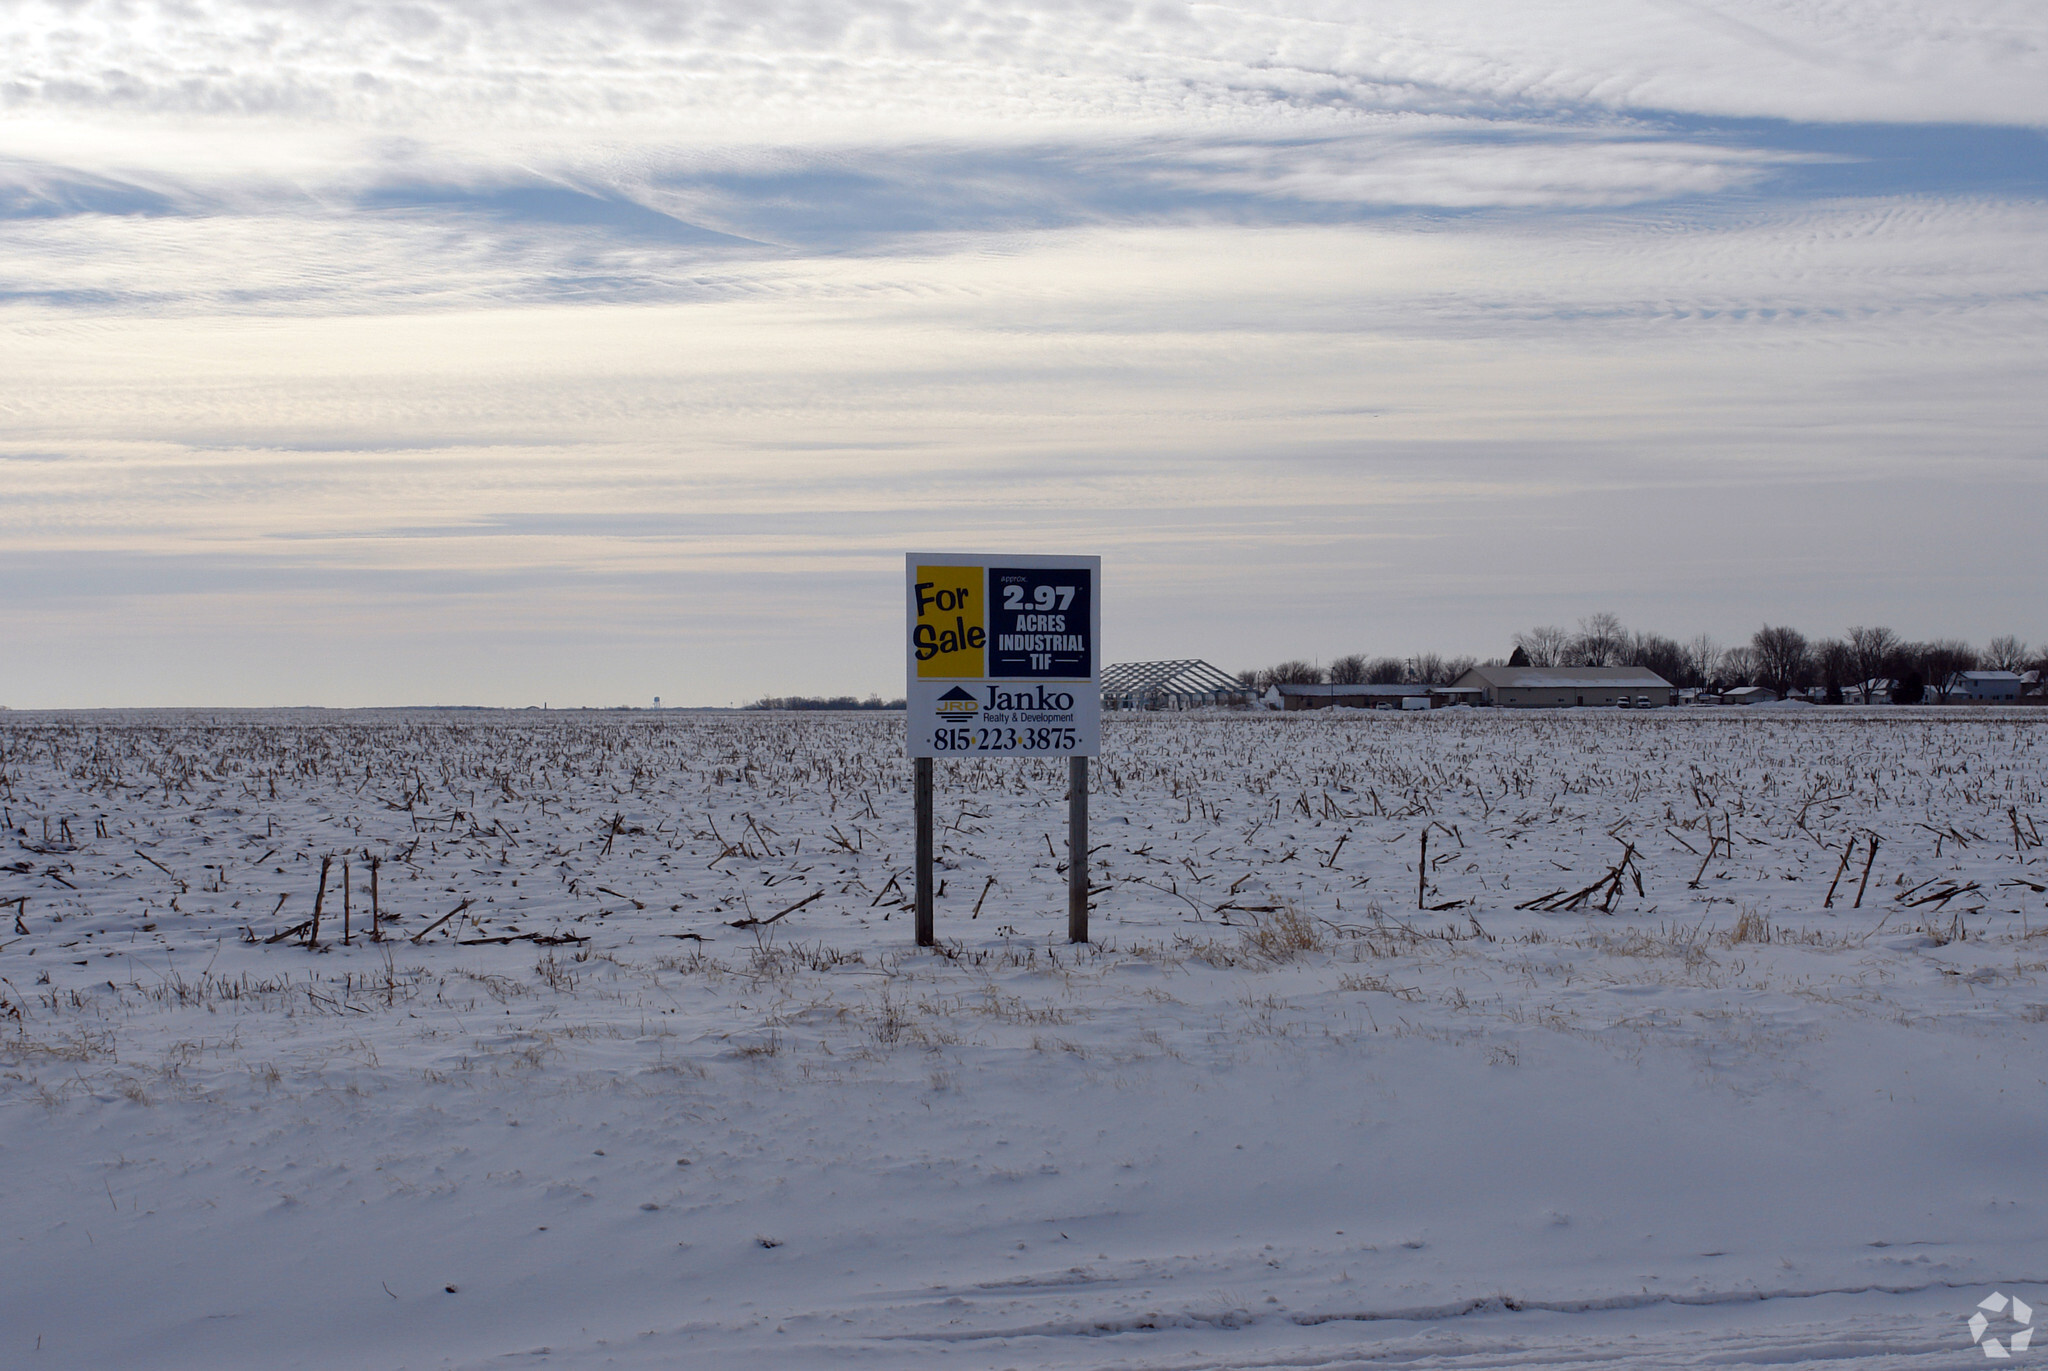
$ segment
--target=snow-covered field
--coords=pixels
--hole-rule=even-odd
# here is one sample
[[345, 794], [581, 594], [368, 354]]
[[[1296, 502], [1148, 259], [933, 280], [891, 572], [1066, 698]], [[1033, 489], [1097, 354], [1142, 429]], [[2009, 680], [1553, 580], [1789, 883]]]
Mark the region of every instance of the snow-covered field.
[[[1965, 1320], [1992, 1291], [2048, 1301], [2048, 711], [1718, 711], [1112, 718], [1095, 774], [1096, 943], [1064, 943], [1064, 765], [1010, 760], [939, 763], [940, 949], [910, 946], [908, 768], [896, 716], [379, 713], [5, 715], [0, 730], [0, 1196], [0, 1365], [31, 1367], [1431, 1367], [1812, 1365], [1900, 1368], [1983, 1364]], [[301, 934], [330, 856], [317, 950]]]

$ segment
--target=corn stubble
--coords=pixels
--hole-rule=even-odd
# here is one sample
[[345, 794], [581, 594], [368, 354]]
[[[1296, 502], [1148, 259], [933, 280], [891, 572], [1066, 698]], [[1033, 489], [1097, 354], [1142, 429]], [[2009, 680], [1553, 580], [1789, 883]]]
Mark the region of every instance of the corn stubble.
[[[144, 716], [113, 723], [24, 715], [0, 724], [0, 804], [13, 851], [1, 868], [0, 1089], [54, 1101], [111, 1085], [141, 1102], [255, 1078], [272, 1090], [345, 1078], [364, 1091], [398, 1079], [578, 1073], [601, 1042], [653, 1043], [650, 1070], [675, 1080], [722, 1069], [843, 1077], [909, 1054], [1057, 1050], [1091, 1066], [1206, 1056], [1251, 1036], [1487, 1043], [1510, 1066], [1550, 1032], [1628, 1043], [1651, 1031], [1625, 1007], [1557, 997], [1586, 987], [1667, 986], [1873, 1007], [1888, 997], [1888, 963], [1939, 948], [1989, 1003], [2030, 1024], [2048, 874], [2039, 828], [2048, 776], [2048, 728], [2023, 715], [1507, 715], [1459, 712], [1422, 717], [1113, 716], [1095, 778], [1098, 943], [1066, 946], [1062, 862], [1046, 836], [1061, 814], [1067, 770], [1057, 761], [954, 759], [939, 766], [939, 948], [908, 946], [909, 770], [889, 716], [809, 714], [564, 719], [558, 716]], [[1733, 1002], [1657, 1032], [1774, 1051], [1781, 1027]], [[479, 1036], [464, 1019], [489, 1007], [505, 1031]]]

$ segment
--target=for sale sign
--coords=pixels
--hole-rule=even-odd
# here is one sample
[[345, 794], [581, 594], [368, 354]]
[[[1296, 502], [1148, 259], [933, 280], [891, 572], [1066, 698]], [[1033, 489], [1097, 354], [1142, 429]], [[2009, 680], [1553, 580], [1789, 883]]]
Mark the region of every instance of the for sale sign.
[[1100, 558], [1007, 555], [911, 554], [906, 559], [908, 752], [911, 757], [958, 755], [1091, 756], [1099, 753], [1100, 683]]

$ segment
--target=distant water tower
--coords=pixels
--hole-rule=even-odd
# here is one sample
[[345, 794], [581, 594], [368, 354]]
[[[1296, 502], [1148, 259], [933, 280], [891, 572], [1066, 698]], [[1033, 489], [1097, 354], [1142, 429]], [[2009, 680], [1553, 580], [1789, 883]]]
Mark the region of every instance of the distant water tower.
[[661, 697], [655, 696], [653, 699], [653, 709], [658, 710], [662, 708]]

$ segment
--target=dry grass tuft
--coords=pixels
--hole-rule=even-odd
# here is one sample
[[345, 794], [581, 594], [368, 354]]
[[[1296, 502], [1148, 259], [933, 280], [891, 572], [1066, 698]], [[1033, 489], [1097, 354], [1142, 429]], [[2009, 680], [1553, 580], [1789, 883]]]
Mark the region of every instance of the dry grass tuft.
[[1744, 910], [1727, 937], [1731, 946], [1744, 943], [1768, 944], [1774, 941], [1774, 929], [1768, 917], [1755, 910]]
[[784, 1045], [779, 1033], [772, 1030], [764, 1037], [736, 1042], [733, 1049], [736, 1056], [742, 1059], [767, 1059], [779, 1056]]
[[1240, 937], [1247, 951], [1272, 961], [1285, 961], [1303, 953], [1323, 950], [1327, 946], [1322, 931], [1315, 920], [1303, 914], [1290, 903], [1273, 913], [1254, 927], [1244, 931]]

